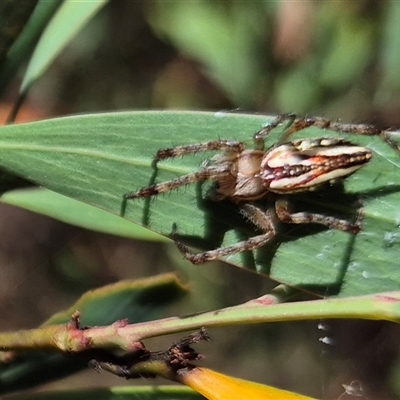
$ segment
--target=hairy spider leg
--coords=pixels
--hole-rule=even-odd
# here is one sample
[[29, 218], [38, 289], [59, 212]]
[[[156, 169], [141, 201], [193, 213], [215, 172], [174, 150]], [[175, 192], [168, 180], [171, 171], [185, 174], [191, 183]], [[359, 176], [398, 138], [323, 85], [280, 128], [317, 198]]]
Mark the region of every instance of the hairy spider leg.
[[301, 212], [292, 213], [289, 209], [289, 201], [282, 199], [276, 201], [275, 206], [276, 215], [281, 222], [292, 224], [309, 224], [313, 223], [325, 226], [329, 228], [351, 233], [356, 235], [361, 229], [361, 224], [363, 216], [363, 211], [362, 207], [358, 208], [356, 221], [352, 222], [334, 217], [315, 213]]
[[255, 145], [255, 149], [260, 150], [264, 150], [265, 146], [265, 140], [266, 136], [272, 132], [277, 127], [284, 122], [287, 122], [287, 125], [281, 137], [276, 144], [280, 144], [286, 142], [290, 135], [286, 135], [286, 132], [288, 129], [294, 122], [296, 118], [296, 115], [292, 113], [288, 113], [284, 114], [279, 114], [273, 121], [269, 123], [262, 129], [254, 134], [253, 138]]
[[241, 206], [241, 213], [253, 224], [266, 233], [253, 237], [233, 245], [195, 254], [186, 246], [179, 242], [176, 242], [177, 247], [184, 257], [196, 265], [202, 264], [215, 259], [246, 251], [258, 249], [272, 240], [276, 235], [277, 228], [276, 227], [278, 220], [284, 223], [295, 224], [317, 224], [325, 226], [329, 228], [356, 234], [360, 231], [363, 212], [361, 207], [358, 211], [356, 222], [352, 223], [346, 220], [320, 214], [304, 212], [291, 213], [288, 208], [288, 202], [285, 200], [277, 200], [275, 204], [275, 213], [271, 209], [264, 211], [254, 205], [248, 204]]
[[368, 136], [379, 136], [391, 147], [397, 152], [400, 153], [400, 146], [389, 136], [393, 131], [380, 129], [372, 125], [364, 124], [348, 124], [334, 121], [321, 117], [308, 117], [298, 118], [293, 114], [281, 114], [273, 122], [269, 124], [254, 135], [255, 143], [259, 143], [264, 140], [267, 135], [280, 124], [287, 120], [289, 124], [277, 144], [281, 144], [288, 141], [291, 135], [310, 127], [315, 127], [341, 133]]
[[208, 151], [231, 151], [239, 153], [243, 151], [245, 147], [244, 143], [236, 141], [230, 140], [218, 139], [218, 140], [201, 143], [197, 144], [185, 145], [164, 149], [159, 149], [154, 159], [154, 163], [157, 164], [159, 161], [171, 158], [192, 154]]
[[[183, 256], [195, 265], [203, 264], [208, 261], [214, 260], [221, 257], [225, 257], [234, 254], [250, 250], [254, 250], [262, 247], [269, 242], [276, 236], [275, 217], [253, 205], [249, 204], [245, 204], [239, 208], [241, 208], [240, 212], [254, 224], [264, 231], [265, 233], [248, 239], [230, 246], [220, 248], [200, 253], [194, 253], [186, 246], [179, 241], [175, 241], [176, 246]], [[177, 227], [174, 224], [172, 236], [173, 237]]]
[[[218, 176], [221, 176], [221, 171], [214, 170], [205, 168], [201, 171], [169, 181], [158, 184], [151, 185], [135, 192], [129, 192], [123, 195], [120, 212], [122, 218], [125, 214], [127, 204], [127, 200], [138, 198], [146, 198], [172, 190], [178, 187], [201, 181], [214, 179]], [[152, 166], [154, 169], [156, 174], [158, 169], [157, 162], [170, 158], [209, 151], [230, 151], [239, 153], [243, 151], [245, 147], [244, 143], [230, 140], [220, 139], [203, 143], [179, 146], [171, 148], [163, 149], [159, 149], [153, 161]]]
[[214, 168], [206, 168], [198, 172], [179, 177], [175, 179], [163, 182], [146, 187], [136, 192], [126, 194], [124, 199], [130, 199], [145, 198], [168, 192], [183, 186], [185, 186], [201, 181], [211, 180], [219, 178], [224, 175], [229, 176], [230, 172], [228, 171], [225, 172], [220, 169]]

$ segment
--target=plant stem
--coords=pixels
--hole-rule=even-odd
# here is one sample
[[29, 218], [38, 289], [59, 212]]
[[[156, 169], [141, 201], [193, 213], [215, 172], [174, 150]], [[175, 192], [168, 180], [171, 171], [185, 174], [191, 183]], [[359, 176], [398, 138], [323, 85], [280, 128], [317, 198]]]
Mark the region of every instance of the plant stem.
[[134, 352], [141, 346], [140, 341], [147, 338], [179, 332], [198, 329], [202, 327], [219, 327], [245, 324], [305, 320], [312, 320], [325, 318], [337, 319], [341, 318], [350, 319], [385, 320], [395, 322], [400, 322], [400, 291], [346, 298], [317, 300], [277, 304], [277, 296], [267, 295], [236, 306], [229, 307], [224, 309], [183, 317], [175, 317], [129, 325], [126, 320], [118, 321], [111, 325], [81, 330], [73, 321], [68, 324], [48, 326], [36, 329], [5, 333], [0, 333], [0, 350], [47, 350], [51, 349], [69, 353], [83, 351], [91, 349], [121, 349], [127, 352]]

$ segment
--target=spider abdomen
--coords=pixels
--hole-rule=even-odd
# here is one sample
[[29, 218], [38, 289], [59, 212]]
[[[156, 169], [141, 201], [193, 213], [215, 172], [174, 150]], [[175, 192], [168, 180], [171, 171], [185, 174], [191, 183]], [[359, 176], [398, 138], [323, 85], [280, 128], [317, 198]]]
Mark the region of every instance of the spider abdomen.
[[279, 145], [266, 152], [261, 164], [259, 177], [263, 180], [263, 184], [269, 191], [277, 193], [292, 193], [313, 190], [324, 184], [342, 179], [352, 174], [368, 162], [372, 156], [371, 150], [340, 139], [326, 138], [312, 139], [300, 140]]

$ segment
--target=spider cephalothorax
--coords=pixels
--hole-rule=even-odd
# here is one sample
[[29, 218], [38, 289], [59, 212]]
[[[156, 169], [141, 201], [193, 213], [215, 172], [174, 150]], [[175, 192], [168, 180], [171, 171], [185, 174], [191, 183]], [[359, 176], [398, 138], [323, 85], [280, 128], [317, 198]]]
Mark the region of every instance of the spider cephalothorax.
[[277, 145], [266, 151], [256, 150], [230, 151], [215, 160], [216, 167], [207, 166], [203, 169], [215, 172], [214, 178], [218, 183], [216, 200], [228, 198], [237, 203], [260, 199], [270, 192], [281, 194], [287, 194], [303, 192], [317, 189], [328, 182], [331, 183], [351, 175], [371, 159], [372, 153], [369, 149], [355, 145], [347, 141], [329, 138], [306, 140], [299, 140]]
[[[212, 150], [222, 152], [202, 165], [198, 172], [146, 187], [136, 192], [125, 194], [124, 200], [150, 197], [170, 191], [176, 188], [201, 181], [211, 180], [216, 182], [216, 190], [211, 199], [218, 201], [227, 199], [238, 205], [241, 213], [264, 233], [237, 244], [193, 255], [186, 246], [177, 243], [180, 250], [190, 261], [197, 264], [239, 252], [259, 248], [272, 239], [276, 233], [276, 220], [286, 223], [301, 224], [317, 223], [332, 228], [356, 234], [360, 229], [361, 209], [355, 222], [340, 219], [330, 216], [305, 212], [291, 213], [288, 207], [289, 194], [316, 190], [322, 186], [339, 181], [351, 175], [368, 162], [373, 155], [370, 149], [336, 138], [305, 139], [293, 141], [288, 140], [290, 135], [309, 126], [316, 126], [346, 133], [365, 135], [379, 135], [393, 147], [398, 148], [390, 139], [387, 132], [368, 125], [353, 125], [336, 123], [322, 118], [305, 118], [297, 119], [292, 115], [282, 115], [254, 136], [256, 144], [255, 149], [246, 149], [244, 143], [220, 139], [210, 142], [159, 150], [155, 158], [155, 163], [168, 158]], [[290, 124], [279, 142], [269, 150], [264, 150], [264, 138], [274, 128], [285, 120], [289, 120]], [[255, 201], [262, 201], [270, 192], [279, 195], [273, 210], [262, 210]]]

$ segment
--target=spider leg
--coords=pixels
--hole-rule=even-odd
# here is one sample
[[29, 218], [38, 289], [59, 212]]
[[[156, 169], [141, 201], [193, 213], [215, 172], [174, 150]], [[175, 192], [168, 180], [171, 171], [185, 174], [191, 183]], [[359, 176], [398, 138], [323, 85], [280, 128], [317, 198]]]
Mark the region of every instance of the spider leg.
[[[233, 245], [195, 254], [186, 246], [180, 242], [175, 242], [178, 249], [183, 255], [187, 259], [191, 262], [196, 265], [202, 264], [208, 261], [245, 251], [257, 249], [263, 246], [274, 238], [276, 234], [274, 215], [274, 213], [265, 212], [253, 205], [249, 204], [246, 204], [241, 207], [241, 213], [255, 225], [266, 233], [250, 238], [246, 240]], [[172, 235], [174, 235], [177, 226], [174, 226]]]
[[247, 219], [257, 227], [261, 230], [265, 232], [273, 232], [275, 237], [276, 231], [276, 226], [279, 221], [273, 208], [268, 209], [265, 211], [256, 206], [252, 204], [247, 203], [239, 206], [240, 208], [240, 213]]
[[[266, 137], [271, 131], [279, 126], [282, 122], [288, 121], [288, 127], [295, 121], [296, 115], [292, 113], [287, 113], [285, 114], [281, 114], [276, 117], [273, 121], [269, 123], [262, 129], [255, 134], [254, 134], [253, 138], [255, 145], [255, 149], [260, 150], [264, 150], [264, 142]], [[285, 132], [282, 137], [277, 144], [282, 143], [286, 141], [287, 137], [286, 137]], [[286, 139], [283, 139], [284, 136]]]
[[195, 183], [201, 181], [217, 179], [217, 178], [224, 177], [224, 175], [229, 175], [229, 171], [224, 172], [219, 169], [215, 168], [206, 168], [198, 172], [179, 177], [175, 179], [163, 182], [145, 187], [138, 191], [125, 194], [124, 197], [125, 200], [130, 199], [145, 198], [168, 192], [178, 188], [184, 186]]
[[[153, 160], [152, 165], [154, 171], [150, 182], [153, 183], [156, 177], [158, 170], [158, 162], [170, 158], [208, 151], [230, 151], [239, 153], [243, 151], [245, 147], [244, 143], [236, 141], [219, 139], [218, 140], [197, 144], [187, 145], [158, 150], [157, 154]], [[127, 204], [127, 200], [138, 198], [146, 198], [175, 189], [175, 188], [197, 182], [216, 178], [224, 175], [214, 170], [205, 168], [202, 171], [166, 182], [150, 185], [136, 192], [129, 192], [123, 195], [120, 210], [120, 215], [122, 218], [125, 214]]]
[[400, 153], [400, 145], [395, 142], [391, 137], [392, 130], [385, 129], [381, 129], [373, 125], [365, 124], [348, 124], [330, 120], [322, 117], [307, 117], [297, 118], [295, 114], [282, 114], [276, 118], [276, 120], [269, 124], [254, 136], [256, 144], [262, 142], [269, 133], [280, 124], [285, 121], [289, 121], [288, 127], [284, 132], [277, 144], [281, 144], [288, 141], [290, 137], [295, 133], [310, 127], [317, 127], [322, 129], [326, 129], [341, 133], [368, 136], [378, 136], [397, 152]]
[[306, 117], [298, 119], [290, 126], [288, 134], [290, 135], [303, 129], [313, 126], [323, 129], [326, 129], [342, 133], [359, 135], [370, 136], [379, 136], [391, 147], [398, 152], [400, 152], [400, 146], [390, 137], [391, 131], [386, 129], [381, 129], [373, 125], [365, 124], [348, 124], [335, 121], [320, 117]]
[[323, 225], [331, 229], [335, 229], [351, 233], [356, 234], [361, 230], [361, 225], [363, 214], [362, 208], [359, 208], [357, 215], [356, 221], [352, 222], [334, 217], [314, 213], [304, 212], [291, 213], [289, 210], [289, 203], [285, 200], [277, 200], [275, 204], [275, 208], [277, 216], [281, 222], [295, 224], [309, 224], [313, 223]]
[[244, 149], [245, 145], [241, 142], [229, 140], [220, 139], [218, 140], [196, 144], [179, 146], [165, 149], [158, 150], [153, 162], [155, 164], [162, 160], [186, 155], [191, 154], [195, 154], [200, 152], [211, 151], [231, 151], [241, 153]]

